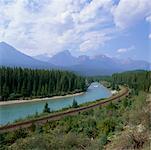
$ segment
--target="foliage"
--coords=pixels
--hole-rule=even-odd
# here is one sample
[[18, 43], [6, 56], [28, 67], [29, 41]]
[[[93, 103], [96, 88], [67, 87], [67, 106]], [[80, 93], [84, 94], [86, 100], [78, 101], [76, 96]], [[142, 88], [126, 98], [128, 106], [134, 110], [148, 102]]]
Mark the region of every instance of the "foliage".
[[78, 106], [78, 104], [76, 100], [75, 99], [74, 97], [72, 104], [72, 107], [75, 108], [79, 107]]
[[43, 112], [44, 113], [50, 113], [50, 107], [49, 109], [47, 101], [44, 107]]
[[[124, 98], [121, 102], [117, 102], [111, 103], [102, 108], [99, 108], [81, 113], [75, 116], [67, 116], [60, 120], [56, 121], [52, 121], [47, 123], [43, 126], [37, 126], [33, 125], [28, 129], [19, 135], [15, 132], [11, 132], [6, 134], [1, 134], [0, 139], [1, 137], [1, 144], [3, 147], [8, 146], [15, 150], [18, 149], [55, 149], [75, 149], [79, 150], [84, 149], [103, 149], [103, 146], [108, 143], [110, 137], [118, 132], [120, 132], [127, 123], [130, 125], [137, 125], [144, 120], [146, 120], [143, 124], [149, 124], [147, 114], [140, 113], [136, 116], [131, 116], [136, 114], [135, 111], [141, 109], [142, 105], [146, 106], [145, 105], [146, 94], [143, 92], [139, 92], [138, 96], [132, 95], [127, 98]], [[145, 143], [146, 138], [142, 139]], [[38, 146], [39, 141], [41, 143], [39, 147]], [[45, 105], [46, 108], [49, 105]], [[134, 122], [134, 117], [136, 118]], [[135, 137], [138, 139], [140, 137]], [[143, 114], [143, 119], [142, 117]]]
[[22, 129], [18, 129], [20, 130], [17, 130], [13, 132], [9, 132], [4, 134], [0, 134], [0, 140], [1, 142], [0, 143], [5, 145], [9, 145], [12, 144], [18, 139], [27, 137], [27, 133], [28, 134], [26, 130]]
[[125, 125], [124, 130], [115, 136], [114, 137], [111, 141], [111, 145], [110, 142], [106, 148], [107, 150], [114, 149], [140, 149], [149, 150], [150, 144], [149, 136], [150, 130], [150, 111], [148, 103], [146, 100], [146, 94], [143, 92], [139, 92], [137, 96], [133, 96], [131, 105], [125, 103], [125, 101], [123, 101], [123, 106], [126, 108], [128, 108], [126, 112], [124, 112], [122, 117], [126, 120], [124, 121]]
[[[124, 82], [130, 87], [131, 87], [138, 92], [133, 92], [127, 97], [118, 102], [112, 102], [105, 106], [87, 111], [74, 116], [68, 116], [56, 121], [47, 122], [44, 126], [38, 126], [32, 125], [31, 128], [27, 129], [24, 131], [18, 132], [21, 134], [15, 133], [18, 131], [2, 134], [0, 136], [0, 143], [2, 148], [18, 150], [23, 149], [29, 150], [31, 149], [35, 149], [39, 150], [43, 149], [47, 150], [51, 149], [56, 150], [62, 149], [66, 150], [70, 149], [75, 150], [88, 149], [103, 149], [105, 144], [105, 149], [138, 149], [142, 148], [149, 143], [150, 119], [150, 113], [147, 107], [146, 97], [147, 93], [143, 91], [148, 91], [148, 86], [151, 84], [146, 82], [145, 75], [148, 81], [148, 72], [142, 72], [134, 72], [134, 75], [129, 75], [129, 71], [126, 75], [120, 74], [113, 75], [113, 80], [115, 84], [124, 84]], [[134, 78], [136, 87], [130, 83]], [[113, 147], [109, 144], [113, 142]], [[139, 76], [142, 81], [139, 81]], [[45, 108], [48, 108], [48, 106], [45, 105]]]
[[49, 96], [47, 97], [58, 95], [62, 95], [69, 94], [71, 93], [84, 91], [86, 88], [85, 82], [85, 78], [80, 76], [76, 75], [73, 73], [67, 71], [51, 70], [44, 70], [16, 68], [2, 67], [0, 69], [0, 82], [1, 80], [0, 87], [0, 92], [1, 100], [17, 99], [22, 97], [26, 98], [27, 97], [44, 97]]
[[115, 85], [124, 84], [128, 85], [129, 87], [135, 91], [135, 94], [138, 94], [138, 90], [139, 91], [143, 90], [141, 91], [149, 92], [149, 91], [151, 84], [151, 71], [128, 71], [130, 72], [119, 73], [113, 74], [112, 77], [112, 88], [115, 88]]
[[105, 81], [103, 80], [110, 82], [112, 81], [112, 77], [110, 76], [91, 76], [93, 77], [88, 77], [86, 78], [88, 82], [89, 83], [96, 82]]

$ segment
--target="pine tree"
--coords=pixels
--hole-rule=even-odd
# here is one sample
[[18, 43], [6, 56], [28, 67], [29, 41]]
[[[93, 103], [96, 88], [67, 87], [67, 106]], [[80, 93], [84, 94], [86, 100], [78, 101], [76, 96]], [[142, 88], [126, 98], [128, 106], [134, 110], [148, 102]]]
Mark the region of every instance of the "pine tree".
[[9, 98], [15, 98], [34, 96], [40, 97], [41, 96], [49, 96], [67, 94], [75, 91], [76, 88], [78, 92], [79, 91], [84, 90], [85, 84], [85, 80], [84, 78], [67, 71], [51, 70], [46, 70], [30, 69], [24, 68], [26, 69], [21, 68], [17, 68], [1, 67], [0, 70], [0, 96], [4, 95], [5, 101]]
[[9, 95], [9, 89], [7, 85], [5, 83], [2, 89], [2, 100], [7, 100], [7, 99]]
[[72, 105], [73, 108], [77, 108], [78, 106], [78, 104], [76, 100], [75, 99], [74, 97]]
[[27, 90], [25, 82], [24, 81], [21, 89], [21, 93], [23, 97], [26, 97], [27, 95]]
[[36, 81], [34, 79], [32, 91], [32, 96], [36, 96]]
[[43, 112], [46, 113], [50, 113], [50, 108], [48, 107], [48, 103], [46, 101], [46, 104], [45, 104]]

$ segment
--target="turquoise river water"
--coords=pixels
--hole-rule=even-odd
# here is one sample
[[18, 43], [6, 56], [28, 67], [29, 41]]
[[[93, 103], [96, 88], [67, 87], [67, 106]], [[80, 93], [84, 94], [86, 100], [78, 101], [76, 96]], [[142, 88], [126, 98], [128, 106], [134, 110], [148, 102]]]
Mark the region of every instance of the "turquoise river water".
[[51, 110], [59, 110], [66, 107], [71, 106], [74, 98], [79, 103], [77, 104], [81, 104], [87, 102], [94, 101], [98, 99], [105, 98], [107, 98], [111, 96], [111, 92], [105, 87], [97, 82], [95, 82], [90, 85], [85, 93], [81, 95], [68, 97], [63, 98], [59, 98], [41, 101], [25, 103], [16, 104], [6, 105], [0, 106], [0, 125], [4, 125], [5, 124], [10, 123], [18, 119], [27, 117], [27, 116], [35, 114], [36, 112], [41, 113], [43, 109], [46, 102], [48, 102], [48, 104]]

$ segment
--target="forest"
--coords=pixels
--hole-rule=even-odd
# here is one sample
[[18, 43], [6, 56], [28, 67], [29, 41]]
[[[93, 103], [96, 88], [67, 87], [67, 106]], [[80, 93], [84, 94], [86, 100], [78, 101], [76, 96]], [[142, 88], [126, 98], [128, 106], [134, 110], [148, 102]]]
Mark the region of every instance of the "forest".
[[137, 71], [129, 71], [121, 73], [117, 73], [112, 75], [112, 87], [114, 88], [116, 84], [126, 85], [133, 90], [135, 90], [136, 93], [138, 93], [138, 91], [143, 90], [141, 91], [149, 92], [151, 84], [151, 71], [135, 70]]
[[71, 94], [74, 93], [84, 91], [86, 90], [85, 78], [68, 71], [50, 70], [41, 70], [35, 69], [17, 68], [1, 67], [0, 70], [0, 100], [3, 101], [11, 100], [16, 99], [23, 98], [23, 99], [39, 97], [49, 97], [59, 95]]
[[47, 122], [45, 125], [41, 126], [33, 124], [29, 128], [25, 129], [21, 129], [11, 132], [0, 134], [0, 145], [1, 149], [23, 150], [27, 150], [34, 149], [40, 150], [42, 149], [47, 150], [51, 149], [56, 150], [66, 150], [73, 149], [80, 150], [85, 149], [90, 150], [94, 149], [99, 150], [107, 149], [105, 150], [118, 149], [128, 149], [126, 150], [137, 149], [146, 150], [150, 148], [150, 141], [149, 137], [150, 129], [150, 112], [149, 105], [150, 101], [147, 101], [148, 95], [149, 86], [151, 86], [150, 79], [151, 72], [145, 71], [136, 71], [132, 72], [128, 72], [115, 74], [109, 79], [111, 81], [111, 85], [116, 84], [122, 84], [129, 87], [131, 89], [137, 89], [139, 93], [131, 92], [129, 96], [125, 98], [118, 102], [111, 103], [106, 106], [80, 113], [74, 116], [67, 116], [60, 120], [56, 121]]

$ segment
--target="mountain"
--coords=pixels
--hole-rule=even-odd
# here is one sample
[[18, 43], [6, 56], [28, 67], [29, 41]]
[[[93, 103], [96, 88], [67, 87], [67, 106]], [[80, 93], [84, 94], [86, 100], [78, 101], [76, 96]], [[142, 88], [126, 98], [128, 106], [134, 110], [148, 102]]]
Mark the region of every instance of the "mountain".
[[59, 66], [66, 70], [70, 70], [79, 73], [83, 75], [93, 76], [94, 75], [110, 75], [116, 72], [120, 72], [124, 71], [140, 69], [149, 70], [151, 65], [151, 64], [145, 61], [128, 59], [126, 60], [125, 60], [114, 58], [109, 57], [105, 55], [98, 55], [91, 58], [88, 56], [84, 55], [77, 57], [72, 56], [70, 52], [68, 51], [63, 51], [50, 58], [49, 62], [50, 62], [55, 65]]
[[48, 62], [58, 66], [65, 67], [69, 66], [73, 66], [73, 65], [77, 64], [77, 60], [75, 56], [74, 58], [68, 50], [64, 50], [66, 51], [63, 51], [59, 53], [58, 53], [49, 59]]
[[50, 58], [50, 57], [46, 55], [48, 54], [41, 54], [39, 55], [33, 56], [33, 58], [41, 61], [48, 62]]
[[125, 70], [132, 70], [136, 69], [143, 70], [150, 70], [151, 68], [151, 64], [146, 61], [140, 60], [135, 60], [128, 58], [130, 59], [128, 59], [124, 61], [122, 61], [122, 65], [125, 67]]
[[78, 57], [77, 60], [78, 64], [80, 64], [84, 62], [88, 62], [91, 61], [89, 56], [86, 55], [82, 55]]
[[54, 66], [48, 63], [47, 63], [40, 61], [37, 60], [29, 56], [24, 54], [17, 50], [15, 48], [4, 42], [0, 42], [0, 66], [13, 66], [11, 67], [15, 66], [20, 67], [18, 66], [22, 67], [37, 68], [49, 68], [54, 67]]
[[140, 70], [150, 70], [151, 68], [151, 64], [145, 61], [140, 60], [126, 59], [126, 60], [114, 58], [109, 57], [105, 55], [99, 55], [92, 57], [91, 57], [84, 55], [77, 57], [72, 56], [70, 52], [66, 50], [58, 53], [52, 57], [47, 56], [47, 54], [40, 55], [33, 58], [29, 56], [24, 54], [17, 50], [15, 48], [4, 42], [0, 42], [0, 66], [12, 66], [34, 68], [45, 69], [49, 69], [51, 68], [56, 69], [67, 70], [75, 72], [84, 75], [88, 76], [105, 75], [110, 75], [114, 73], [119, 72], [142, 69]]
[[121, 69], [112, 59], [103, 55], [98, 55], [100, 56], [96, 56], [92, 58], [91, 58], [87, 56], [78, 57], [77, 60], [78, 63], [76, 65], [68, 67], [68, 70], [74, 71], [79, 73], [83, 75], [91, 76], [102, 75], [111, 75], [112, 73], [119, 72]]

